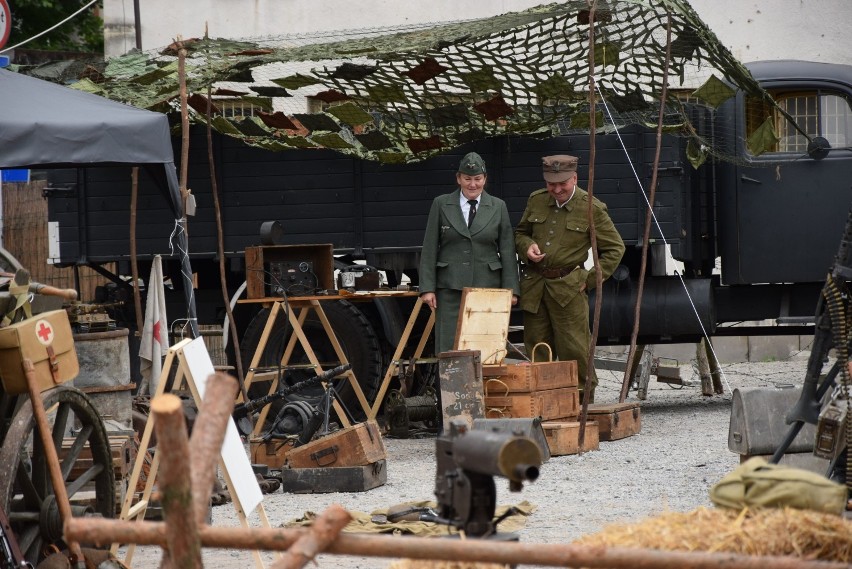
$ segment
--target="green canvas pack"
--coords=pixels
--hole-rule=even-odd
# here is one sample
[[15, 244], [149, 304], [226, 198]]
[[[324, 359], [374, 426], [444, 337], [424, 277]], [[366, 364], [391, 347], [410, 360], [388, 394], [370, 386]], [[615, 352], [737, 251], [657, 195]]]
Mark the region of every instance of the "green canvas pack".
[[748, 460], [727, 475], [710, 489], [710, 498], [716, 506], [736, 509], [764, 507], [786, 507], [838, 514], [842, 514], [845, 510], [847, 501], [847, 491], [845, 486], [831, 481], [820, 475], [806, 470], [768, 463], [763, 458], [755, 457]]

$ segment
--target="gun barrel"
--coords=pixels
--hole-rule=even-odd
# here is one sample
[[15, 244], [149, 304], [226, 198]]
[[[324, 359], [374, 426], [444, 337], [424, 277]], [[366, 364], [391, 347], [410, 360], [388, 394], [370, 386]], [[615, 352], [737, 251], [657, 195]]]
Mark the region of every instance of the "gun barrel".
[[316, 376], [282, 389], [274, 393], [236, 405], [232, 414], [235, 419], [239, 419], [257, 410], [274, 401], [282, 399], [289, 395], [321, 382], [330, 380], [342, 374], [351, 369], [351, 363], [346, 363]]
[[531, 438], [503, 433], [471, 430], [455, 439], [453, 447], [453, 457], [457, 465], [462, 469], [483, 474], [502, 476], [513, 482], [533, 481], [539, 476], [539, 467], [542, 462], [542, 453], [538, 446]]

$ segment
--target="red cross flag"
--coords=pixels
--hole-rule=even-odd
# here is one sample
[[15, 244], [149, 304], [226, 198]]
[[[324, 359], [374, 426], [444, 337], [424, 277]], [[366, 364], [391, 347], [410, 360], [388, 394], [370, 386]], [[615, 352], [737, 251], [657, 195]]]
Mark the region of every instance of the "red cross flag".
[[162, 359], [169, 347], [168, 338], [168, 332], [161, 256], [155, 255], [147, 287], [147, 296], [145, 317], [139, 351], [141, 372], [143, 377], [140, 393], [154, 395], [162, 372]]

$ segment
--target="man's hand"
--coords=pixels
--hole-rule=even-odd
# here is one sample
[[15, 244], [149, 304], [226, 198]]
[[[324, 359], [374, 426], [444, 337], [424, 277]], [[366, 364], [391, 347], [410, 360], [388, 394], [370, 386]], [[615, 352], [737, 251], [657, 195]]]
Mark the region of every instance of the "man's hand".
[[545, 254], [541, 252], [537, 243], [532, 243], [529, 247], [527, 251], [527, 256], [530, 261], [534, 263], [538, 263], [544, 258]]
[[433, 309], [437, 309], [437, 299], [435, 293], [429, 292], [421, 295], [420, 297], [424, 304], [428, 306]]
[[[511, 304], [513, 306], [517, 305], [519, 298], [517, 295], [513, 295], [512, 297]], [[850, 366], [852, 366], [852, 362], [850, 362]]]

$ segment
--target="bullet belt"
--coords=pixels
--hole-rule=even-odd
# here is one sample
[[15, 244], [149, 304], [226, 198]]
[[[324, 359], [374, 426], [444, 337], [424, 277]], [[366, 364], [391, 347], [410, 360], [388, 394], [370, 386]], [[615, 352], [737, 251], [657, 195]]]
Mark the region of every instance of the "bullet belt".
[[534, 264], [529, 264], [528, 267], [546, 278], [551, 279], [561, 278], [568, 275], [578, 268], [580, 266], [556, 268], [542, 268]]

